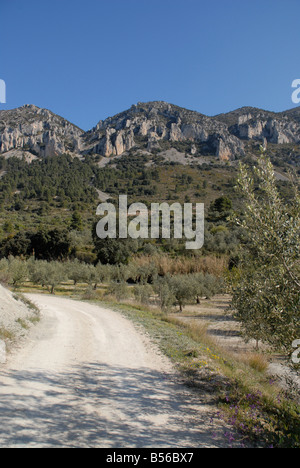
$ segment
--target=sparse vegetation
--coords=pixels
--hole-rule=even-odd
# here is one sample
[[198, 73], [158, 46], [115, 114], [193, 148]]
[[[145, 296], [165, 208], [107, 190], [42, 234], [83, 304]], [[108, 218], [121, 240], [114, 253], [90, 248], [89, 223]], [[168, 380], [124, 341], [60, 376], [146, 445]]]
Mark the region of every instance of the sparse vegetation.
[[[300, 331], [300, 259], [299, 254], [300, 232], [300, 198], [296, 184], [294, 198], [287, 205], [280, 197], [276, 184], [273, 167], [269, 159], [263, 156], [254, 172], [256, 180], [251, 176], [245, 167], [241, 166], [238, 182], [242, 194], [245, 200], [245, 209], [242, 217], [237, 220], [247, 233], [247, 242], [244, 246], [239, 267], [233, 271], [231, 278], [233, 301], [237, 319], [241, 322], [245, 337], [264, 342], [289, 356], [291, 351], [291, 343], [299, 337]], [[255, 181], [258, 185], [259, 197], [255, 191]]]
[[[176, 363], [189, 385], [197, 389], [209, 388], [215, 399], [219, 398], [222, 408], [220, 415], [230, 423], [233, 432], [229, 437], [238, 437], [242, 444], [244, 439], [260, 446], [299, 447], [299, 402], [283, 391], [278, 383], [271, 383], [267, 372], [270, 355], [253, 350], [234, 355], [223, 347], [210, 332], [210, 318], [199, 316], [193, 312], [218, 294], [226, 292], [224, 279], [230, 282], [233, 308], [227, 314], [241, 324], [245, 339], [254, 340], [272, 355], [271, 347], [289, 357], [293, 337], [299, 338], [299, 251], [299, 199], [291, 196], [291, 186], [282, 181], [276, 182], [270, 161], [260, 160], [254, 178], [250, 178], [243, 165], [238, 183], [242, 190], [242, 197], [234, 191], [236, 167], [223, 165], [184, 166], [168, 163], [158, 155], [154, 156], [156, 166], [151, 166], [150, 156], [131, 153], [100, 169], [92, 157], [78, 162], [67, 156], [37, 161], [30, 167], [23, 161], [1, 159], [1, 169], [7, 172], [0, 180], [1, 219], [0, 244], [0, 281], [19, 292], [38, 291], [95, 301], [106, 301], [146, 328], [167, 355]], [[109, 193], [112, 198], [121, 193], [128, 194], [130, 202], [142, 201], [148, 206], [154, 200], [206, 202], [205, 245], [201, 252], [186, 252], [183, 241], [162, 239], [142, 241], [101, 241], [95, 235], [95, 213], [98, 195], [94, 188]], [[24, 330], [31, 323], [39, 320], [38, 312], [33, 315], [18, 322]], [[72, 182], [61, 177], [62, 170], [72, 174]], [[9, 332], [0, 329], [0, 335], [9, 339]], [[55, 187], [49, 175], [52, 170]], [[234, 224], [236, 217], [240, 220], [239, 225]], [[186, 150], [183, 144], [178, 149]]]

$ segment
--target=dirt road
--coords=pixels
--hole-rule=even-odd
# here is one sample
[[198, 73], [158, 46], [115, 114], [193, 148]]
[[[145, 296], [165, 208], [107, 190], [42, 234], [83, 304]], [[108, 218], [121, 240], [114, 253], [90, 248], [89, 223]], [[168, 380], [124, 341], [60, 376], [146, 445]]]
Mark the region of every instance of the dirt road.
[[0, 447], [103, 447], [107, 448], [136, 447], [140, 448], [153, 447], [218, 447], [226, 445], [222, 425], [211, 421], [211, 407], [199, 403], [199, 399], [180, 384], [170, 363], [158, 351], [148, 338], [139, 332], [132, 323], [117, 313], [100, 307], [66, 299], [40, 295], [27, 296], [41, 308], [43, 318], [39, 324], [33, 328], [25, 345], [12, 355], [5, 366], [0, 367]]

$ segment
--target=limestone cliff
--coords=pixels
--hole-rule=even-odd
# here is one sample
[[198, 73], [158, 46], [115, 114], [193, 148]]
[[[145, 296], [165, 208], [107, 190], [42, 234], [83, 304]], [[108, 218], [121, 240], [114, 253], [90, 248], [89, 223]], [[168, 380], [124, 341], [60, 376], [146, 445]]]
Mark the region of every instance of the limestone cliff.
[[242, 140], [250, 140], [265, 141], [275, 144], [300, 144], [300, 114], [299, 109], [293, 109], [289, 111], [278, 113], [270, 112], [253, 108], [243, 108], [232, 112], [215, 117], [227, 125], [231, 134]]
[[26, 105], [17, 109], [5, 111], [0, 111], [0, 153], [5, 154], [12, 150], [26, 151], [31, 153], [36, 156], [41, 157], [56, 155], [68, 152], [76, 154], [80, 154], [80, 136], [83, 132], [79, 128], [62, 118], [45, 109], [41, 109], [32, 105]]
[[152, 153], [180, 147], [191, 156], [209, 155], [225, 161], [238, 159], [245, 154], [245, 142], [253, 140], [259, 142], [265, 146], [270, 142], [278, 145], [286, 143], [300, 144], [300, 108], [280, 113], [269, 112], [254, 108], [247, 107], [213, 117], [209, 117], [165, 102], [158, 101], [134, 105], [128, 110], [98, 123], [92, 130], [85, 132], [66, 120], [47, 110], [30, 105], [7, 111], [0, 111], [0, 153], [8, 157], [12, 155], [32, 155], [38, 157], [57, 155], [67, 152], [79, 157], [83, 157], [89, 154], [107, 157], [118, 156], [133, 149], [140, 149]]
[[96, 127], [82, 137], [87, 152], [101, 154], [105, 156], [119, 155], [135, 147], [142, 147], [151, 152], [160, 148], [160, 142], [169, 142], [171, 147], [174, 142], [188, 142], [194, 154], [198, 151], [201, 152], [200, 146], [206, 144], [208, 152], [222, 159], [235, 159], [244, 154], [243, 145], [240, 139], [231, 134], [226, 125], [210, 117], [163, 102], [153, 102], [149, 103], [139, 103], [127, 111], [99, 123]]

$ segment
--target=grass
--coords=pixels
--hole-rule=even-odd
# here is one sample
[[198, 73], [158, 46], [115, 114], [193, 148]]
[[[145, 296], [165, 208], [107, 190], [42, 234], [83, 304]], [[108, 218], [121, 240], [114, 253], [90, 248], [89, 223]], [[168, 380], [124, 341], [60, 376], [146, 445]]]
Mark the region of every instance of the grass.
[[0, 330], [0, 339], [4, 341], [12, 341], [14, 338], [15, 337], [13, 333], [5, 328], [3, 327], [1, 327]]
[[266, 374], [267, 361], [264, 355], [254, 354], [249, 353], [238, 358], [218, 347], [211, 337], [206, 334], [206, 326], [184, 323], [174, 317], [170, 317], [157, 310], [126, 303], [122, 304], [110, 301], [105, 304], [120, 312], [139, 326], [143, 327], [165, 355], [169, 357], [176, 366], [188, 386], [199, 392], [199, 398], [208, 395], [218, 404], [220, 410], [215, 417], [224, 419], [232, 428], [234, 440], [239, 440], [242, 446], [246, 443], [261, 447], [300, 448], [300, 404], [296, 401]]
[[169, 255], [162, 253], [154, 256], [144, 255], [136, 256], [131, 263], [134, 268], [146, 267], [152, 264], [156, 267], [159, 275], [164, 276], [168, 274], [174, 275], [183, 274], [190, 274], [202, 272], [219, 276], [223, 274], [229, 259], [227, 256], [219, 257], [211, 255], [210, 256], [192, 257], [177, 257], [173, 258]]
[[[233, 354], [221, 347], [207, 332], [207, 322], [183, 322], [172, 314], [165, 314], [156, 308], [139, 305], [130, 300], [117, 300], [112, 296], [106, 295], [107, 289], [104, 285], [96, 291], [87, 288], [82, 285], [73, 286], [69, 284], [63, 284], [57, 289], [56, 294], [60, 296], [70, 297], [80, 300], [86, 300], [93, 303], [100, 303], [121, 313], [144, 330], [159, 347], [162, 352], [173, 362], [187, 385], [199, 393], [199, 398], [209, 398], [220, 407], [216, 418], [222, 417], [232, 428], [233, 433], [230, 435], [241, 442], [261, 447], [300, 448], [300, 404], [287, 392], [282, 390], [278, 382], [270, 379], [266, 372], [268, 363], [264, 354], [247, 352], [239, 355]], [[40, 292], [39, 288], [27, 284], [23, 291]]]
[[21, 318], [18, 318], [16, 321], [21, 327], [22, 328], [25, 330], [28, 330], [29, 329], [29, 325], [27, 321]]
[[[40, 311], [35, 304], [34, 304], [28, 299], [20, 293], [14, 293], [13, 298], [18, 301], [22, 301], [26, 306], [29, 312], [27, 317], [23, 318], [19, 317], [15, 322], [25, 331], [29, 330], [31, 325], [35, 325], [41, 320]], [[12, 348], [15, 344], [17, 340], [17, 336], [14, 332], [9, 330], [4, 327], [0, 327], [0, 340], [4, 341], [8, 347], [8, 350]]]
[[104, 304], [123, 314], [137, 325], [143, 327], [151, 337], [159, 346], [162, 352], [176, 364], [180, 366], [185, 364], [190, 358], [192, 356], [201, 354], [201, 345], [189, 336], [183, 332], [183, 330], [174, 323], [164, 314], [157, 309], [152, 309], [142, 306], [125, 303], [121, 304], [113, 301], [105, 300]]
[[253, 369], [257, 371], [262, 373], [266, 371], [268, 367], [268, 361], [265, 355], [257, 353], [244, 353], [246, 354], [242, 354], [240, 359], [247, 364]]
[[19, 293], [14, 295], [16, 299], [22, 301], [26, 306], [29, 309], [34, 313], [34, 316], [30, 317], [29, 320], [35, 322], [39, 320], [40, 318], [40, 311], [37, 306], [33, 303], [27, 298], [22, 294]]

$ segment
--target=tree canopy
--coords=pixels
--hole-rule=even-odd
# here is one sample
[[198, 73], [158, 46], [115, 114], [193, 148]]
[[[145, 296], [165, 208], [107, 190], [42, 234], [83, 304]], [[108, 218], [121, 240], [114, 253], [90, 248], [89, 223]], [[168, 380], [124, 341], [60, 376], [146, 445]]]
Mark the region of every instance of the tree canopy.
[[287, 353], [291, 352], [292, 342], [300, 336], [300, 268], [299, 253], [300, 219], [300, 199], [297, 185], [299, 181], [294, 181], [294, 199], [289, 203], [283, 201], [279, 194], [274, 173], [274, 169], [268, 157], [263, 155], [253, 171], [241, 163], [238, 181], [238, 189], [244, 200], [243, 216], [236, 217], [236, 222], [247, 232], [247, 242], [243, 247], [243, 256], [238, 268], [232, 271], [232, 281], [233, 303], [236, 312], [236, 318], [241, 321], [246, 337], [265, 342], [274, 348]]

